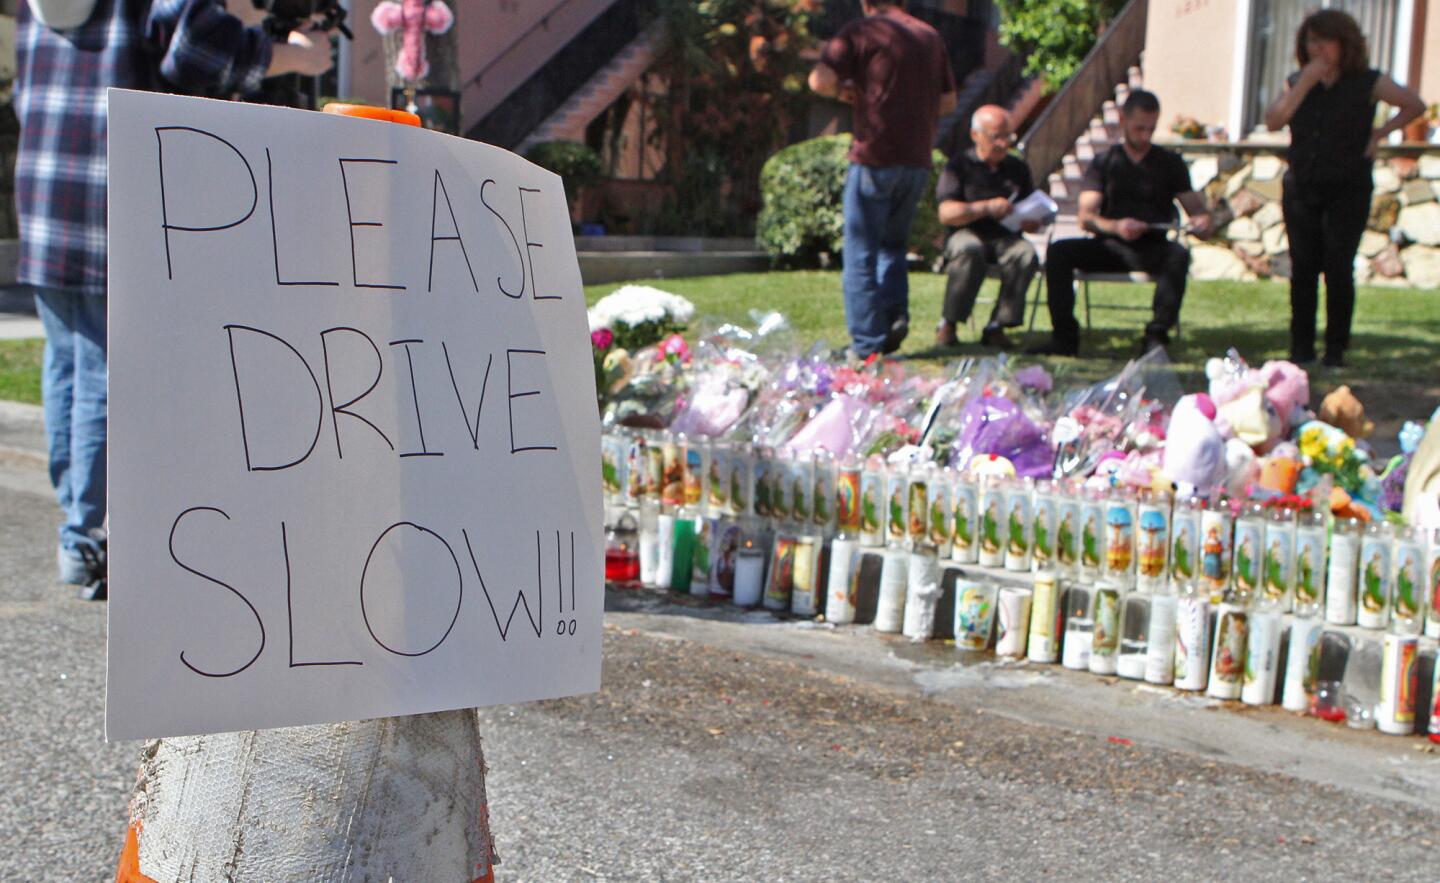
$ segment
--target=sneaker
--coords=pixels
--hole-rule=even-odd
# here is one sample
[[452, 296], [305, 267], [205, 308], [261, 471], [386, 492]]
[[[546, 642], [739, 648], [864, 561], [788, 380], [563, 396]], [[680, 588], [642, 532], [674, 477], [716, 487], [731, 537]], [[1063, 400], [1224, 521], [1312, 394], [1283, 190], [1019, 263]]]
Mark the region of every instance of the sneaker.
[[76, 549], [68, 549], [62, 546], [57, 549], [57, 560], [58, 578], [61, 583], [73, 585], [84, 585], [90, 582], [94, 575], [91, 561], [97, 554], [87, 546]]
[[981, 346], [1003, 350], [1011, 348], [1012, 343], [1001, 327], [988, 327], [983, 330], [979, 341]]
[[882, 354], [889, 354], [897, 351], [907, 336], [909, 330], [908, 315], [901, 315], [892, 325], [886, 336], [881, 350]]
[[935, 346], [943, 348], [947, 348], [957, 346], [958, 342], [954, 324], [943, 320], [937, 326], [935, 336]]
[[1049, 338], [1027, 346], [1024, 351], [1027, 355], [1045, 355], [1074, 357], [1078, 355], [1078, 344], [1062, 344], [1053, 338]]
[[84, 601], [104, 601], [108, 599], [108, 579], [100, 577], [87, 584], [80, 587], [77, 591], [77, 599]]

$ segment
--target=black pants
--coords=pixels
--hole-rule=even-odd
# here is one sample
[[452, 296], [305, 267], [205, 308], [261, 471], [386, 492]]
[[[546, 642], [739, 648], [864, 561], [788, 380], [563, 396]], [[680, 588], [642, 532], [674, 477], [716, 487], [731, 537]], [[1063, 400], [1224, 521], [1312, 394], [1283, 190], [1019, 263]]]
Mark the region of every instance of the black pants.
[[1145, 272], [1156, 279], [1151, 321], [1145, 327], [1145, 336], [1167, 341], [1169, 330], [1176, 325], [1184, 295], [1190, 253], [1182, 246], [1159, 235], [1148, 235], [1130, 243], [1110, 236], [1061, 240], [1050, 244], [1045, 261], [1048, 306], [1052, 322], [1054, 341], [1062, 347], [1073, 348], [1079, 344], [1079, 325], [1074, 316], [1075, 293], [1074, 276], [1076, 271], [1101, 272]]
[[1326, 351], [1330, 356], [1339, 358], [1348, 347], [1355, 302], [1354, 261], [1370, 212], [1372, 185], [1368, 179], [1342, 184], [1310, 185], [1298, 183], [1292, 175], [1285, 176], [1282, 204], [1291, 261], [1291, 355], [1301, 360], [1313, 359], [1315, 355], [1319, 276], [1324, 273], [1326, 293]]

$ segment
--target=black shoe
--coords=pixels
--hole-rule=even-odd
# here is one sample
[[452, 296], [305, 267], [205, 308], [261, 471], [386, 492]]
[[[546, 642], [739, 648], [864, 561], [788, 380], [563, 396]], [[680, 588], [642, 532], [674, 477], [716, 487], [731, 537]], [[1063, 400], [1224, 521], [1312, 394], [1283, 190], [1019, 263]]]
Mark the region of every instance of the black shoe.
[[1027, 346], [1024, 351], [1027, 355], [1045, 355], [1074, 357], [1078, 355], [1078, 344], [1063, 344], [1052, 338]]
[[881, 352], [887, 355], [896, 352], [908, 335], [909, 328], [908, 315], [903, 315], [893, 323], [884, 340]]
[[979, 341], [981, 346], [1005, 350], [1012, 347], [1012, 343], [1001, 327], [986, 327], [983, 331]]
[[1322, 360], [1322, 364], [1328, 368], [1341, 368], [1345, 367], [1343, 352], [1337, 352], [1335, 353], [1327, 352]]
[[1292, 349], [1289, 355], [1289, 360], [1298, 366], [1302, 366], [1314, 363], [1317, 359], [1317, 353], [1312, 349], [1299, 351]]

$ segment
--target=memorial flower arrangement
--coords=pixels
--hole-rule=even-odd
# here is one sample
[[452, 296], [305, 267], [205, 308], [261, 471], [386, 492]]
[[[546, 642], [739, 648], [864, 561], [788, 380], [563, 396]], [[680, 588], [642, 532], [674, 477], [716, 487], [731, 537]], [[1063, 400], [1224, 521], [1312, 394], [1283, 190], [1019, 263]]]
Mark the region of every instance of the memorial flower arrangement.
[[634, 374], [632, 354], [662, 341], [667, 348], [664, 357], [689, 360], [688, 348], [679, 333], [686, 329], [694, 314], [694, 305], [684, 297], [647, 286], [626, 285], [603, 298], [588, 310], [597, 394], [602, 411], [610, 399], [628, 384]]

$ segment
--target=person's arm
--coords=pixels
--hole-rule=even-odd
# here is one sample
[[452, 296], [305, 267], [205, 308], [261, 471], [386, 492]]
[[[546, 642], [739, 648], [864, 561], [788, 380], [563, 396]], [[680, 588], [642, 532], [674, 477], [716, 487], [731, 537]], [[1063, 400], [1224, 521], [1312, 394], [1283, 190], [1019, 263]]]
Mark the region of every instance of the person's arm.
[[1287, 82], [1282, 94], [1267, 110], [1264, 117], [1267, 130], [1278, 131], [1288, 124], [1310, 91], [1330, 70], [1330, 66], [1317, 59], [1313, 59], [1303, 67], [1293, 85]]
[[996, 197], [992, 199], [973, 202], [967, 202], [956, 199], [945, 200], [939, 203], [938, 210], [939, 220], [943, 225], [953, 227], [963, 227], [985, 218], [1001, 219], [1010, 213], [1012, 206], [1011, 202], [1003, 197]]
[[1405, 126], [1423, 114], [1426, 108], [1423, 99], [1414, 91], [1396, 82], [1389, 76], [1382, 73], [1378, 78], [1373, 89], [1373, 98], [1383, 101], [1397, 109], [1387, 122], [1373, 131], [1366, 157], [1373, 157], [1378, 144], [1394, 132], [1402, 130]]
[[953, 90], [940, 94], [938, 106], [938, 116], [942, 118], [949, 115], [955, 111], [958, 105], [957, 93]]
[[837, 73], [826, 62], [822, 61], [817, 63], [810, 73], [808, 79], [809, 88], [817, 94], [826, 97], [839, 98], [841, 81]]
[[1213, 231], [1213, 218], [1204, 195], [1195, 191], [1191, 191], [1178, 194], [1176, 198], [1188, 216], [1190, 231], [1199, 238], [1207, 240]]
[[257, 90], [263, 78], [285, 73], [317, 75], [330, 68], [330, 49], [327, 35], [292, 33], [289, 44], [275, 45], [259, 26], [250, 26], [228, 11], [223, 0], [158, 0], [152, 7], [146, 29], [153, 43], [163, 49], [159, 64], [160, 76], [173, 87], [182, 91], [210, 95], [246, 94]]

